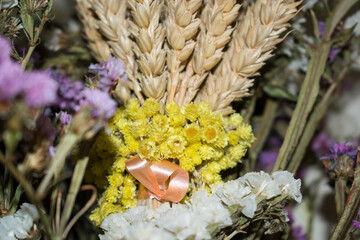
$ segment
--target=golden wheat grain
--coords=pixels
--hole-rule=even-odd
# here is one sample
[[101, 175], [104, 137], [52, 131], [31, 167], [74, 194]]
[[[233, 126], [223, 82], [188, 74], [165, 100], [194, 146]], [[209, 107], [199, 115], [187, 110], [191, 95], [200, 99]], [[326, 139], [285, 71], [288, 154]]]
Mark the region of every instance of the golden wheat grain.
[[247, 78], [258, 75], [258, 71], [272, 55], [272, 52], [276, 45], [282, 41], [285, 37], [281, 38], [280, 35], [291, 25], [287, 22], [298, 13], [296, 8], [301, 2], [278, 0], [258, 0], [248, 8], [245, 14], [240, 18], [240, 22], [235, 31], [229, 48], [225, 54], [223, 60], [216, 70], [214, 76], [211, 76], [211, 81], [207, 81], [197, 98], [197, 101], [204, 101], [209, 102], [213, 110], [225, 114], [231, 113], [231, 107], [228, 105], [233, 101], [248, 96], [248, 90], [252, 85], [252, 81]]
[[202, 22], [200, 27], [201, 29], [200, 33], [197, 38], [197, 42], [191, 62], [191, 66], [187, 71], [189, 74], [194, 73], [191, 77], [183, 79], [179, 95], [179, 104], [182, 105], [182, 100], [184, 97], [184, 105], [192, 101], [198, 91], [200, 86], [206, 77], [208, 71], [210, 71], [221, 59], [223, 55], [223, 50], [226, 45], [231, 39], [231, 34], [234, 29], [231, 24], [237, 18], [239, 10], [241, 6], [236, 4], [236, 0], [208, 0], [201, 14], [201, 18]]

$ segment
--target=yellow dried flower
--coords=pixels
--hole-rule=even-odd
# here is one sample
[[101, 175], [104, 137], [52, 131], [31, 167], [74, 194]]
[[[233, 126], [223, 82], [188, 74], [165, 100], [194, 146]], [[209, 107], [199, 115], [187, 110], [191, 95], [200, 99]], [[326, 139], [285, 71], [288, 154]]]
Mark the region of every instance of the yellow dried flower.
[[238, 143], [240, 139], [236, 131], [232, 130], [227, 133], [229, 138], [229, 143], [230, 145], [234, 145], [238, 144]]
[[185, 114], [184, 114], [186, 118], [187, 119], [192, 122], [195, 122], [197, 119], [199, 115], [199, 105], [194, 103], [189, 103], [191, 104], [186, 105], [185, 110]]
[[181, 113], [180, 108], [176, 103], [172, 101], [172, 102], [166, 104], [166, 112], [167, 116], [169, 116], [170, 117]]
[[184, 135], [187, 142], [192, 143], [199, 142], [201, 137], [201, 129], [199, 125], [195, 124], [189, 124], [185, 126], [183, 130], [183, 135]]
[[207, 126], [202, 129], [202, 140], [206, 142], [207, 143], [214, 143], [219, 137], [219, 135], [220, 129], [216, 127], [212, 126]]
[[176, 127], [180, 127], [184, 125], [186, 122], [185, 116], [181, 113], [176, 113], [174, 114], [169, 116], [169, 120], [170, 126]]
[[131, 120], [133, 120], [144, 119], [146, 116], [143, 109], [140, 106], [140, 104], [138, 100], [139, 99], [133, 98], [127, 101], [125, 106], [126, 110], [125, 110], [127, 115], [128, 115]]
[[239, 113], [236, 113], [232, 114], [229, 118], [229, 122], [231, 126], [235, 128], [239, 127], [242, 122], [243, 124], [243, 118]]
[[149, 139], [144, 139], [146, 140], [142, 140], [139, 146], [139, 148], [138, 152], [142, 158], [144, 158], [148, 160], [159, 160], [160, 156], [160, 152], [158, 147], [155, 142]]
[[108, 178], [109, 184], [114, 187], [120, 187], [123, 183], [124, 179], [123, 174], [117, 172], [113, 172]]
[[184, 137], [183, 137], [179, 135], [172, 135], [168, 136], [167, 144], [171, 152], [173, 157], [180, 156], [180, 154], [182, 154], [185, 149], [185, 147], [187, 143]]
[[236, 129], [236, 131], [241, 141], [248, 147], [250, 147], [252, 142], [254, 142], [255, 138], [252, 132], [252, 127], [250, 125], [243, 123]]
[[144, 119], [139, 119], [135, 121], [133, 121], [130, 125], [130, 130], [133, 136], [136, 138], [144, 137], [147, 133], [147, 129], [148, 121], [145, 117]]
[[104, 193], [104, 196], [106, 200], [107, 201], [111, 203], [116, 203], [118, 198], [119, 198], [121, 193], [118, 188], [119, 187], [113, 186], [110, 185], [109, 188], [108, 186]]
[[198, 151], [200, 155], [203, 160], [215, 160], [215, 161], [219, 159], [223, 156], [224, 152], [224, 150], [222, 149], [217, 149], [206, 144], [203, 144], [199, 149], [199, 151]]
[[112, 166], [112, 171], [115, 171], [120, 173], [124, 172], [126, 167], [125, 163], [127, 159], [128, 158], [122, 157], [120, 157], [116, 159]]
[[143, 105], [143, 109], [145, 113], [148, 117], [150, 117], [154, 116], [154, 115], [159, 113], [160, 109], [160, 105], [157, 101], [152, 98], [147, 98]]

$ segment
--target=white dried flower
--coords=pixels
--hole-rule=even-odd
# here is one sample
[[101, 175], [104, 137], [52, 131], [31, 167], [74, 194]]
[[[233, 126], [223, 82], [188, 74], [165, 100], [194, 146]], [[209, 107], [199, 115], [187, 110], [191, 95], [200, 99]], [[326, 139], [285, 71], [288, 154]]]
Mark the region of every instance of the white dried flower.
[[208, 196], [207, 192], [203, 191], [198, 191], [192, 196], [191, 201], [193, 210], [195, 214], [204, 221], [208, 223], [208, 225], [213, 224], [218, 224], [218, 226], [223, 227], [228, 226], [232, 224], [232, 222], [230, 214], [225, 208], [218, 197], [214, 195]]
[[127, 239], [137, 240], [141, 240], [145, 239], [150, 240], [170, 240], [175, 239], [175, 236], [168, 232], [163, 229], [156, 226], [151, 222], [141, 222], [138, 224], [132, 225], [128, 230], [129, 234]]
[[18, 0], [3, 0], [1, 6], [0, 10], [1, 9], [10, 8], [14, 7], [18, 5]]
[[251, 188], [243, 185], [237, 180], [233, 181], [229, 181], [223, 184], [219, 184], [215, 186], [213, 190], [213, 194], [217, 195], [221, 200], [224, 204], [228, 205], [239, 204], [243, 208], [242, 213], [246, 216], [252, 218], [256, 210], [257, 205], [256, 204], [256, 196], [252, 192]]
[[33, 226], [34, 222], [38, 221], [39, 217], [38, 211], [34, 205], [27, 203], [21, 204], [21, 209], [16, 212], [13, 216], [7, 216], [0, 219], [0, 240], [23, 239], [29, 238], [29, 232]]
[[272, 176], [279, 186], [280, 186], [282, 193], [288, 194], [290, 196], [296, 201], [300, 203], [302, 199], [302, 195], [300, 190], [301, 186], [301, 180], [299, 179], [295, 180], [292, 173], [291, 173], [287, 171], [277, 171], [272, 174]]
[[264, 196], [268, 199], [272, 198], [281, 194], [281, 192], [278, 184], [272, 179], [270, 175], [262, 171], [260, 172], [254, 172], [248, 173], [238, 180], [239, 182], [245, 186], [246, 186], [250, 187], [257, 197], [258, 196]]

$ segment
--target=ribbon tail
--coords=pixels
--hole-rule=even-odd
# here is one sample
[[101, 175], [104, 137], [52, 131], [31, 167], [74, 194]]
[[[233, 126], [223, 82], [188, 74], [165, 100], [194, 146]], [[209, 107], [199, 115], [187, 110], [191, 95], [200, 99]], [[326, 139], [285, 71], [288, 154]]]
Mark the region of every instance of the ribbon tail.
[[159, 185], [155, 176], [150, 167], [150, 164], [145, 160], [141, 159], [139, 155], [137, 155], [132, 158], [126, 161], [126, 166], [129, 172], [142, 184], [150, 191], [156, 195], [159, 199], [164, 195], [164, 192], [160, 190]]

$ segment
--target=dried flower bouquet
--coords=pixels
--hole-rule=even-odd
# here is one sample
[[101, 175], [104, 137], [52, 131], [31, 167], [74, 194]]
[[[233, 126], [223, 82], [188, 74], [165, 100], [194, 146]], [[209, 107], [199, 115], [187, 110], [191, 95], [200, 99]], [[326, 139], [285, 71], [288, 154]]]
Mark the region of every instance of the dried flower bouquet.
[[[156, 199], [161, 202], [186, 202], [193, 198], [199, 190], [205, 191], [210, 195], [222, 180], [220, 171], [235, 167], [241, 160], [254, 140], [251, 127], [245, 123], [239, 114], [228, 115], [234, 112], [230, 104], [249, 95], [249, 89], [253, 84], [251, 77], [258, 75], [258, 71], [272, 55], [272, 51], [286, 36], [281, 35], [290, 27], [289, 20], [296, 15], [301, 1], [272, 1], [260, 0], [251, 5], [245, 11], [240, 12], [241, 5], [234, 0], [192, 1], [181, 0], [164, 2], [157, 0], [134, 1], [88, 0], [77, 0], [77, 7], [79, 15], [84, 25], [87, 38], [94, 57], [101, 61], [105, 61], [112, 55], [124, 61], [129, 79], [125, 84], [120, 81], [114, 89], [115, 96], [120, 91], [128, 93], [120, 95], [130, 98], [133, 94], [137, 99], [121, 99], [126, 103], [125, 108], [121, 108], [109, 122], [110, 129], [101, 133], [92, 149], [88, 172], [85, 178], [106, 189], [99, 201], [99, 206], [89, 218], [99, 226], [109, 214], [127, 211], [147, 199]], [[156, 167], [165, 171], [164, 161], [177, 164], [189, 173], [189, 177], [179, 178], [185, 185], [184, 190], [174, 184], [176, 176], [169, 174], [165, 183], [157, 176]], [[275, 212], [282, 208], [272, 208], [277, 204], [283, 204], [288, 197], [281, 195], [279, 201], [276, 194], [263, 199], [257, 199], [255, 203], [240, 204], [240, 209], [252, 206], [254, 211], [246, 217], [253, 218], [257, 203], [259, 215], [261, 203], [267, 205]], [[108, 231], [106, 236], [125, 238], [132, 238], [124, 232], [121, 237], [111, 232], [112, 226], [101, 225]], [[255, 200], [248, 193], [261, 191], [252, 183], [243, 197]], [[272, 226], [268, 232], [276, 232], [285, 219], [279, 214], [280, 226]], [[205, 223], [205, 226], [218, 223], [220, 228], [230, 226], [219, 221]], [[242, 229], [252, 221], [246, 220], [237, 227]], [[157, 179], [150, 185], [148, 178], [153, 178], [151, 170]], [[212, 236], [225, 234], [221, 231], [212, 231]], [[204, 235], [195, 239], [210, 238], [209, 232]], [[171, 196], [174, 192], [181, 193], [180, 197]], [[183, 239], [191, 237], [193, 233], [188, 233]], [[220, 198], [219, 206], [226, 201]], [[262, 183], [261, 189], [270, 183]], [[290, 191], [299, 191], [299, 186]], [[272, 199], [277, 203], [266, 203]], [[161, 228], [167, 228], [161, 224], [156, 225]], [[183, 231], [190, 231], [191, 225]], [[159, 203], [146, 201], [152, 205]], [[240, 192], [243, 187], [237, 186]], [[229, 194], [229, 198], [237, 198]]]

